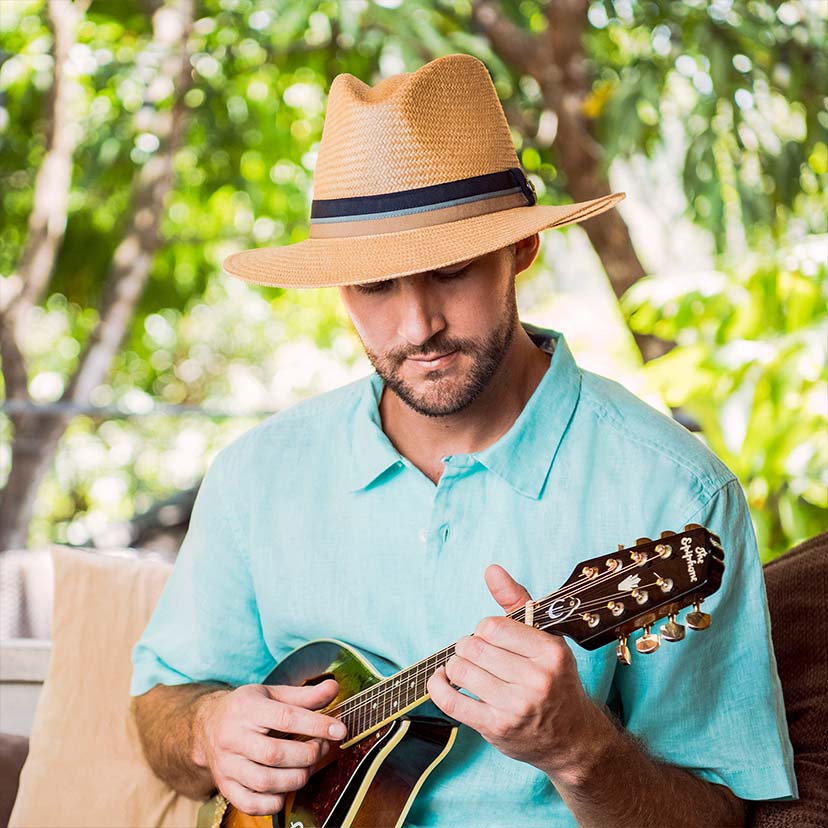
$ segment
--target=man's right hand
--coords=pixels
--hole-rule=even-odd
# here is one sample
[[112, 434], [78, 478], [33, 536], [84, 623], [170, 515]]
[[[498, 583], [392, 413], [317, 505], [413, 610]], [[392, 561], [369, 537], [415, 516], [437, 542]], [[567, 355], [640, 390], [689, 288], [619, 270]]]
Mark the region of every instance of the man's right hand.
[[[244, 813], [252, 815], [269, 815], [280, 811], [284, 805], [285, 794], [303, 788], [317, 763], [331, 750], [331, 742], [344, 740], [346, 728], [339, 720], [315, 711], [331, 703], [339, 690], [336, 681], [329, 679], [319, 684], [301, 687], [261, 685], [245, 685], [232, 690], [221, 690], [199, 698], [195, 723], [193, 760], [197, 765], [210, 769], [217, 787], [229, 802]], [[272, 732], [310, 737], [310, 741], [300, 741], [268, 735]]]

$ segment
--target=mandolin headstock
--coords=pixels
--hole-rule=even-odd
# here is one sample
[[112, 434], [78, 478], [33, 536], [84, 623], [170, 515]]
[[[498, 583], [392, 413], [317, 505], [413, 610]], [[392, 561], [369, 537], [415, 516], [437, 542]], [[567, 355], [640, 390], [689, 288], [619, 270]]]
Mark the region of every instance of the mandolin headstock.
[[[684, 638], [685, 627], [675, 619], [679, 611], [692, 605], [695, 609], [683, 619], [691, 629], [707, 629], [711, 617], [700, 609], [701, 602], [719, 588], [724, 570], [724, 553], [718, 537], [698, 524], [689, 524], [679, 533], [663, 531], [659, 539], [639, 538], [634, 546], [580, 562], [560, 589], [534, 604], [532, 611], [534, 627], [567, 636], [589, 651], [618, 638], [618, 658], [624, 665], [630, 662], [627, 638], [635, 631], [643, 629], [645, 634], [636, 641], [636, 649], [645, 654], [659, 648], [661, 640], [678, 641]], [[657, 633], [650, 630], [657, 620], [669, 618]]]

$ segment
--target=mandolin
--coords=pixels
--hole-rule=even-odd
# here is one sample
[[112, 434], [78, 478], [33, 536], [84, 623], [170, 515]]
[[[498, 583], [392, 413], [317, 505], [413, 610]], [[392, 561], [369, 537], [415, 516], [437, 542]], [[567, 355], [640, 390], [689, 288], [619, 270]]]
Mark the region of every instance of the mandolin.
[[[316, 640], [301, 647], [285, 658], [266, 679], [264, 684], [300, 686], [334, 678], [339, 683], [340, 695], [322, 712], [340, 719], [348, 728], [348, 739], [318, 767], [305, 787], [287, 797], [283, 811], [271, 816], [252, 816], [237, 810], [220, 793], [201, 808], [198, 828], [370, 828], [401, 825], [423, 782], [451, 749], [459, 725], [451, 720], [415, 715], [411, 712], [428, 699], [427, 680], [454, 654], [454, 644], [391, 676], [383, 677], [353, 648], [336, 640]], [[685, 638], [685, 625], [696, 631], [710, 626], [710, 615], [700, 610], [701, 601], [719, 588], [724, 570], [724, 555], [719, 538], [698, 524], [689, 524], [679, 533], [664, 531], [658, 540], [639, 538], [634, 546], [580, 562], [560, 589], [508, 614], [517, 621], [568, 638], [590, 651], [615, 641], [619, 663], [631, 664], [631, 634], [643, 629], [632, 649], [644, 654], [654, 653], [663, 641], [677, 642]], [[692, 609], [679, 624], [677, 613], [690, 605]], [[665, 618], [667, 622], [654, 632], [655, 622]]]

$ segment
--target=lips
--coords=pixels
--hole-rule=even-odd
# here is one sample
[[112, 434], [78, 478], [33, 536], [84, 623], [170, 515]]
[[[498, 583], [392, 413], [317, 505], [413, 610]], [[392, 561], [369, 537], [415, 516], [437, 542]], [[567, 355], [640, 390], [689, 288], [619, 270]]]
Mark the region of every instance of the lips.
[[448, 364], [456, 355], [458, 351], [452, 351], [444, 354], [426, 357], [415, 358], [410, 356], [407, 360], [416, 366], [428, 369], [434, 369], [441, 368]]

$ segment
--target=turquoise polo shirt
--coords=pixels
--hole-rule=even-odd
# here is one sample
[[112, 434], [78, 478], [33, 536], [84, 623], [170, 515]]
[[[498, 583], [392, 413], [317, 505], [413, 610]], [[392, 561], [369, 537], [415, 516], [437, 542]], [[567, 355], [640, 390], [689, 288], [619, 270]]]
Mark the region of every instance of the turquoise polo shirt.
[[[619, 666], [612, 646], [589, 652], [571, 643], [585, 690], [597, 702], [611, 706], [654, 757], [729, 788], [742, 799], [785, 799], [797, 796], [791, 750], [771, 642], [762, 571], [748, 509], [735, 476], [693, 435], [612, 381], [578, 368], [561, 333], [527, 327], [537, 344], [555, 349], [548, 369], [513, 426], [498, 440], [481, 451], [447, 456], [437, 485], [397, 452], [381, 428], [378, 404], [384, 385], [376, 374], [292, 407], [250, 430], [217, 455], [200, 488], [185, 541], [151, 620], [133, 652], [132, 695], [143, 694], [155, 685], [217, 680], [233, 685], [261, 682], [292, 650], [316, 638], [337, 638], [357, 648], [385, 674], [410, 665], [472, 631], [481, 618], [501, 612], [484, 585], [483, 572], [488, 563], [500, 563], [537, 598], [559, 588], [579, 561], [692, 522], [703, 524], [720, 536], [727, 556], [722, 588], [704, 604], [713, 626], [646, 656], [634, 653], [632, 666]], [[503, 756], [469, 728], [461, 726], [455, 746], [422, 787], [404, 824], [414, 826], [572, 826], [576, 823], [546, 776], [535, 768]]]

